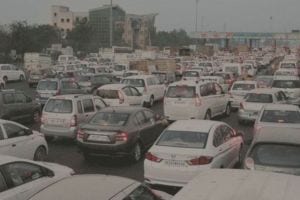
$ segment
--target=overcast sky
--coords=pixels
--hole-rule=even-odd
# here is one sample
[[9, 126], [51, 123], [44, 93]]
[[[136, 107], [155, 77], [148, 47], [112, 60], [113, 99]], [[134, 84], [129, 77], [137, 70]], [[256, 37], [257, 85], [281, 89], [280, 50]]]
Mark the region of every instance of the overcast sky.
[[[199, 0], [199, 7], [198, 30], [209, 31], [233, 31], [248, 32], [252, 31], [257, 32], [266, 32], [270, 31], [281, 32], [286, 32], [292, 29], [300, 29], [300, 0]], [[153, 13], [159, 13], [156, 21], [156, 25], [159, 30], [169, 30], [182, 28], [190, 32], [195, 30], [195, 19], [196, 5], [195, 0], [113, 0], [118, 4], [128, 13], [140, 14]], [[75, 11], [88, 11], [88, 9], [94, 8], [110, 2], [109, 0], [0, 0], [0, 23], [3, 24], [9, 23], [15, 20], [26, 20], [30, 23], [49, 23], [50, 19], [50, 9], [51, 5], [63, 5], [68, 6]]]

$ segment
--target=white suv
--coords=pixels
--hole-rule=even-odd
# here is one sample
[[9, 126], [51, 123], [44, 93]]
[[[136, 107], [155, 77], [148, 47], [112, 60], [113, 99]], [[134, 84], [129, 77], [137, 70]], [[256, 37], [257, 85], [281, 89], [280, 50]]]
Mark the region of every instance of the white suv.
[[10, 64], [0, 64], [0, 74], [2, 75], [4, 82], [11, 81], [18, 81], [16, 80], [24, 81], [25, 79], [25, 73], [21, 70], [15, 66]]
[[164, 114], [168, 120], [172, 121], [176, 120], [193, 119], [210, 119], [215, 116], [224, 114], [228, 116], [230, 113], [231, 108], [228, 96], [224, 92], [222, 88], [219, 84], [212, 82], [185, 81], [184, 81], [172, 83], [168, 88], [164, 100]]
[[41, 132], [45, 134], [48, 139], [52, 139], [54, 137], [59, 137], [70, 138], [75, 139], [76, 135], [77, 124], [84, 122], [89, 119], [99, 110], [107, 106], [105, 102], [99, 97], [94, 96], [90, 95], [62, 95], [49, 98], [44, 107], [42, 115], [41, 124]]
[[162, 99], [163, 99], [165, 91], [165, 85], [160, 83], [158, 79], [158, 78], [153, 75], [139, 75], [137, 76], [132, 76], [125, 78], [121, 81], [124, 84], [132, 86], [138, 89], [140, 93], [142, 93], [144, 97], [145, 100], [143, 104], [145, 106], [152, 107], [155, 101]]

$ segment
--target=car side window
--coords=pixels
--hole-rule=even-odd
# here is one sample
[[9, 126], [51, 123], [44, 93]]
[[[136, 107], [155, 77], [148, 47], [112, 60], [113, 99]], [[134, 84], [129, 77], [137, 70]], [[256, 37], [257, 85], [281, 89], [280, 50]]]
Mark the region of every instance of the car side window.
[[99, 110], [106, 107], [106, 105], [104, 101], [98, 98], [95, 98], [94, 101], [96, 108]]
[[0, 173], [0, 193], [7, 190], [8, 188], [8, 187], [4, 178], [1, 172]]
[[131, 90], [133, 96], [138, 96], [139, 95], [139, 91], [136, 89], [132, 87], [130, 87], [130, 91]]
[[95, 110], [94, 106], [93, 101], [92, 99], [85, 99], [82, 101], [84, 110], [85, 113], [94, 112]]
[[157, 198], [154, 193], [147, 187], [143, 185], [140, 185], [140, 186], [133, 190], [128, 196], [123, 199], [124, 200], [158, 200], [158, 196]]
[[219, 128], [216, 128], [215, 133], [214, 131], [213, 145], [216, 147], [220, 146], [223, 142], [223, 136], [222, 132], [221, 127], [217, 127]]
[[10, 93], [6, 94], [3, 94], [3, 98], [4, 104], [14, 104], [15, 103], [15, 99], [14, 94]]
[[32, 181], [36, 180], [45, 176], [45, 175], [42, 168], [40, 166], [34, 165], [30, 163], [21, 162], [17, 162], [15, 163], [10, 163], [3, 166], [3, 170], [5, 174], [7, 174], [8, 177], [12, 183], [13, 187], [16, 187]]
[[81, 101], [77, 101], [77, 107], [78, 113], [83, 113], [83, 110], [82, 106]]
[[7, 138], [12, 138], [24, 136], [26, 135], [26, 133], [25, 129], [14, 124], [9, 123], [5, 123], [4, 125], [3, 123], [3, 127], [7, 135]]
[[231, 130], [229, 129], [230, 128], [224, 125], [223, 124], [220, 128], [222, 133], [223, 143], [227, 142], [228, 141], [233, 137], [232, 134]]
[[20, 93], [16, 93], [15, 96], [15, 103], [26, 103], [26, 96], [24, 94]]
[[207, 84], [208, 96], [215, 95], [216, 95], [216, 91], [213, 83], [209, 83]]
[[122, 89], [126, 96], [133, 96], [131, 91], [129, 87], [126, 87]]
[[146, 118], [143, 112], [139, 112], [136, 114], [136, 118], [138, 122], [140, 125], [144, 125], [146, 122]]
[[279, 94], [281, 96], [282, 100], [287, 100], [288, 99], [284, 92], [280, 91]]

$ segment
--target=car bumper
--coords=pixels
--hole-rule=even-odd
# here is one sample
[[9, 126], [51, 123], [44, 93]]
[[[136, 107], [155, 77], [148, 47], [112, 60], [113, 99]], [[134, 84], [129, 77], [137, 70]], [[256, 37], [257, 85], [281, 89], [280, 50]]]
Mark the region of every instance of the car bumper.
[[206, 111], [203, 109], [197, 110], [197, 108], [196, 107], [194, 111], [187, 112], [187, 110], [186, 108], [181, 110], [179, 108], [179, 110], [175, 112], [174, 109], [170, 108], [171, 109], [166, 109], [164, 110], [164, 114], [165, 118], [169, 121], [183, 120], [196, 119], [204, 119], [205, 117]]
[[50, 127], [42, 125], [40, 129], [41, 133], [42, 133], [46, 136], [50, 136], [66, 138], [75, 139], [76, 137], [76, 129], [75, 127], [67, 128]]

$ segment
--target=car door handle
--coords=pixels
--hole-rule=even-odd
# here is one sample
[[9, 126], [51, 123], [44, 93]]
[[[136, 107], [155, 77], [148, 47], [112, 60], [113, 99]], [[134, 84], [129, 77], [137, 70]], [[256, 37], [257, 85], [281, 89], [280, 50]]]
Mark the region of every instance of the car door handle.
[[12, 144], [12, 147], [16, 147], [16, 144]]

